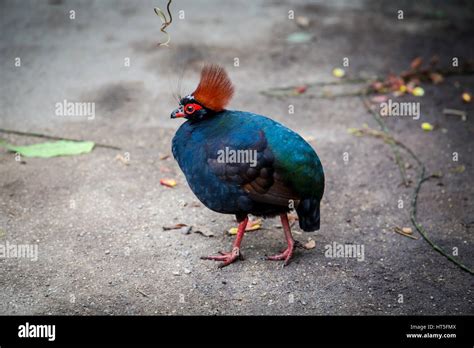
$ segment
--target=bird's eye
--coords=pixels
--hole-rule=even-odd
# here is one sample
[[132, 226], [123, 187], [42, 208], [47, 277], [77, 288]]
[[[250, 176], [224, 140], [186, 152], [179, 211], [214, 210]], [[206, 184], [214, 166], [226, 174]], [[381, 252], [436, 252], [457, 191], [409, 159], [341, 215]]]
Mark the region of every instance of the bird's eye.
[[185, 112], [190, 115], [191, 114], [198, 110], [202, 109], [202, 108], [199, 104], [191, 103], [189, 104], [187, 104], [184, 108]]

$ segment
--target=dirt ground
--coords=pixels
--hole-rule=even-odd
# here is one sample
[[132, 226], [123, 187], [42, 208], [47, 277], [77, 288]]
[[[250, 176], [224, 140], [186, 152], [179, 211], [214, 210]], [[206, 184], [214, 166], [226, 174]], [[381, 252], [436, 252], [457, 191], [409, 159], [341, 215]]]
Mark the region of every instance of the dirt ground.
[[[332, 80], [331, 69], [341, 66], [344, 56], [350, 58], [349, 75], [384, 75], [406, 69], [415, 57], [439, 55], [441, 64], [448, 67], [453, 57], [463, 60], [474, 58], [473, 5], [469, 2], [450, 2], [310, 1], [188, 1], [174, 1], [170, 48], [156, 46], [166, 38], [159, 32], [160, 20], [152, 11], [164, 1], [29, 1], [1, 1], [1, 42], [0, 127], [94, 141], [121, 147], [121, 151], [97, 147], [88, 155], [15, 161], [15, 154], [0, 149], [0, 244], [38, 244], [38, 260], [0, 257], [0, 314], [203, 314], [352, 315], [377, 314], [474, 314], [473, 278], [435, 251], [422, 238], [410, 239], [394, 232], [394, 226], [410, 227], [410, 202], [417, 176], [415, 163], [405, 156], [411, 187], [403, 187], [390, 147], [379, 139], [349, 135], [347, 128], [379, 127], [358, 97], [322, 98], [293, 97], [278, 99], [265, 96], [258, 92], [273, 87]], [[176, 103], [172, 96], [183, 69], [182, 94], [191, 92], [197, 81], [202, 61], [219, 63], [226, 67], [237, 89], [231, 108], [268, 115], [310, 139], [324, 166], [327, 183], [322, 205], [321, 231], [305, 234], [295, 227], [295, 238], [303, 242], [314, 238], [317, 247], [299, 251], [289, 267], [263, 260], [263, 256], [284, 249], [285, 241], [277, 219], [265, 219], [262, 230], [245, 234], [242, 251], [246, 259], [223, 269], [198, 257], [230, 248], [233, 238], [225, 232], [235, 225], [234, 217], [210, 212], [193, 195], [173, 158], [159, 159], [171, 153], [170, 142], [181, 121], [168, 118]], [[474, 118], [472, 104], [463, 104], [460, 97], [463, 90], [474, 92], [473, 76], [448, 77], [439, 85], [424, 84], [425, 96], [404, 99], [421, 102], [421, 119], [391, 117], [386, 122], [392, 134], [414, 150], [426, 165], [428, 173], [443, 172], [443, 177], [424, 183], [419, 197], [418, 218], [434, 241], [450, 253], [457, 247], [459, 260], [474, 268], [473, 205]], [[62, 100], [96, 102], [96, 118], [55, 116], [54, 104]], [[335, 243], [364, 245], [365, 259], [325, 257], [325, 246]], [[288, 43], [288, 35], [302, 30], [287, 16], [290, 9], [309, 18], [310, 43]], [[198, 227], [212, 236], [161, 229], [178, 222]], [[12, 144], [38, 143], [37, 138], [0, 134]], [[445, 107], [468, 111], [467, 121], [441, 113]], [[179, 185], [170, 189], [159, 184], [161, 178], [175, 178]], [[431, 132], [424, 132], [420, 126], [423, 121], [438, 126]], [[130, 154], [129, 166], [115, 158]], [[404, 20], [397, 20], [397, 10], [404, 10]], [[21, 67], [14, 67], [15, 57], [21, 57]], [[288, 105], [294, 105], [295, 114], [288, 114]], [[185, 19], [178, 18], [178, 10], [184, 10]], [[458, 152], [459, 161], [452, 161], [453, 152]], [[125, 58], [130, 58], [130, 67], [123, 66]], [[69, 11], [74, 9], [76, 17], [71, 21]], [[239, 67], [234, 67], [234, 58], [239, 58]]]

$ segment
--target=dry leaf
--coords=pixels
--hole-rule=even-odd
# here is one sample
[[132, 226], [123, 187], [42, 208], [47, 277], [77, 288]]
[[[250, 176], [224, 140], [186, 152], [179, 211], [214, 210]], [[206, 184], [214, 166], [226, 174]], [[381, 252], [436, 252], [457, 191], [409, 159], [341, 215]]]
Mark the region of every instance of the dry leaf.
[[[258, 219], [253, 221], [251, 220], [248, 221], [245, 230], [246, 232], [251, 231], [253, 231], [261, 229], [261, 223], [262, 223], [261, 219]], [[238, 229], [237, 227], [233, 227], [229, 229], [228, 232], [231, 235], [236, 235], [238, 231]]]
[[178, 223], [172, 226], [162, 226], [162, 229], [165, 231], [170, 230], [181, 229], [182, 227], [186, 227], [187, 225], [182, 223]]
[[177, 185], [177, 182], [173, 179], [161, 179], [160, 182], [161, 185], [172, 188]]
[[128, 160], [123, 156], [121, 155], [123, 154], [119, 154], [114, 158], [117, 160], [126, 165], [129, 165], [129, 160]]
[[376, 81], [371, 84], [371, 87], [374, 91], [381, 92], [384, 90], [385, 90], [384, 84], [383, 83], [379, 81]]
[[394, 91], [398, 91], [403, 84], [404, 86], [404, 80], [400, 77], [393, 74], [389, 74], [385, 82], [385, 83], [390, 90]]
[[315, 248], [316, 244], [316, 243], [313, 239], [309, 238], [311, 239], [308, 239], [308, 242], [304, 244], [304, 248], [308, 250], [311, 249]]
[[401, 228], [397, 226], [395, 228], [394, 226], [394, 231], [399, 234], [412, 239], [416, 240], [419, 238], [417, 237], [412, 235], [412, 229], [408, 227]]
[[249, 220], [246, 227], [245, 231], [252, 231], [257, 230], [261, 228], [261, 223], [262, 223], [261, 219], [259, 219], [252, 221], [253, 220]]
[[411, 63], [410, 65], [413, 70], [416, 70], [422, 65], [423, 61], [421, 57], [416, 57]]
[[295, 88], [295, 93], [298, 95], [305, 93], [307, 90], [307, 86], [305, 85], [300, 86]]
[[196, 233], [200, 234], [206, 237], [214, 237], [214, 234], [210, 231], [204, 228], [200, 227], [195, 227], [197, 228], [193, 229], [193, 232]]
[[430, 78], [434, 84], [436, 84], [441, 83], [444, 79], [442, 75], [438, 73], [432, 72], [434, 73], [430, 73]]
[[297, 16], [296, 19], [296, 24], [301, 27], [303, 28], [307, 28], [309, 26], [310, 22], [309, 18], [304, 16]]

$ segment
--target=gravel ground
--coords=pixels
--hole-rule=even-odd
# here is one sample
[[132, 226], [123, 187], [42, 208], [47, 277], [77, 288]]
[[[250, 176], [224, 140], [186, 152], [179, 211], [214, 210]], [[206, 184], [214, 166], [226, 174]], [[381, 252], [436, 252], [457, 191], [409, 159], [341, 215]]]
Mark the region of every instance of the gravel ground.
[[[37, 244], [39, 260], [0, 258], [0, 314], [204, 314], [353, 315], [376, 314], [473, 314], [473, 277], [433, 250], [421, 237], [415, 240], [393, 233], [394, 226], [410, 226], [410, 203], [417, 176], [415, 163], [408, 160], [407, 173], [413, 184], [404, 188], [390, 148], [379, 139], [349, 135], [347, 128], [378, 126], [357, 97], [326, 99], [295, 97], [276, 99], [258, 93], [266, 88], [333, 79], [330, 71], [349, 57], [348, 75], [384, 75], [406, 69], [414, 57], [438, 55], [442, 65], [447, 66], [455, 55], [463, 61], [474, 57], [473, 6], [471, 2], [422, 2], [338, 1], [328, 3], [296, 1], [224, 1], [174, 1], [173, 11], [184, 10], [185, 19], [176, 16], [170, 28], [171, 48], [155, 46], [163, 37], [159, 31], [160, 22], [152, 9], [164, 1], [28, 1], [1, 1], [0, 65], [2, 73], [0, 127], [45, 133], [121, 146], [122, 151], [100, 148], [87, 155], [46, 159], [25, 158], [19, 163], [13, 154], [0, 149], [0, 244]], [[225, 232], [235, 225], [234, 217], [211, 212], [194, 197], [173, 158], [159, 159], [170, 154], [170, 142], [181, 121], [168, 119], [176, 103], [171, 94], [182, 72], [182, 93], [193, 91], [203, 60], [225, 65], [237, 88], [231, 108], [265, 114], [308, 137], [321, 158], [327, 178], [320, 231], [306, 234], [295, 227], [295, 238], [306, 243], [309, 237], [317, 241], [314, 250], [299, 250], [288, 268], [262, 259], [265, 254], [277, 252], [286, 245], [277, 219], [265, 219], [262, 230], [246, 234], [243, 243], [244, 260], [219, 270], [215, 263], [198, 258], [230, 247], [233, 238]], [[419, 196], [419, 219], [433, 240], [451, 253], [457, 247], [459, 260], [474, 268], [473, 228], [473, 105], [460, 102], [462, 90], [474, 91], [473, 76], [448, 77], [441, 85], [426, 85], [423, 98], [407, 97], [406, 101], [421, 101], [421, 119], [391, 117], [386, 122], [392, 134], [414, 150], [426, 165], [428, 173], [443, 172], [442, 178], [425, 182]], [[54, 104], [63, 100], [96, 102], [95, 119], [55, 116]], [[312, 38], [309, 43], [291, 44], [285, 38], [300, 28], [287, 16], [290, 9], [309, 18]], [[325, 247], [334, 243], [363, 245], [365, 259], [325, 257]], [[178, 223], [196, 226], [213, 237], [161, 228]], [[467, 121], [441, 113], [444, 107], [467, 110]], [[2, 135], [7, 141], [20, 144], [38, 142], [36, 138]], [[159, 185], [160, 178], [175, 178], [179, 184], [172, 189]], [[438, 126], [433, 132], [422, 132], [420, 124], [425, 121]], [[115, 157], [130, 155], [128, 166]], [[397, 10], [404, 10], [404, 20], [397, 20]], [[14, 67], [15, 57], [21, 57], [21, 67]], [[69, 10], [75, 10], [76, 19], [69, 19]], [[288, 114], [288, 105], [294, 105], [295, 114]], [[458, 162], [452, 161], [453, 151], [459, 154]], [[125, 58], [130, 58], [130, 67], [123, 66]], [[236, 56], [241, 65], [233, 67]]]

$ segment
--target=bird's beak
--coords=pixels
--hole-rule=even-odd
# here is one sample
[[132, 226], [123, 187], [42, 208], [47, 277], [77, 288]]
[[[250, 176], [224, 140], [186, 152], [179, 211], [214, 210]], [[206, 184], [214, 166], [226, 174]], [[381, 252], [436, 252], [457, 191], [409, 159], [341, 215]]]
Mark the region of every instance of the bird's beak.
[[183, 111], [182, 107], [180, 107], [176, 109], [171, 113], [170, 117], [173, 119], [176, 118], [180, 118], [185, 117], [185, 115]]

